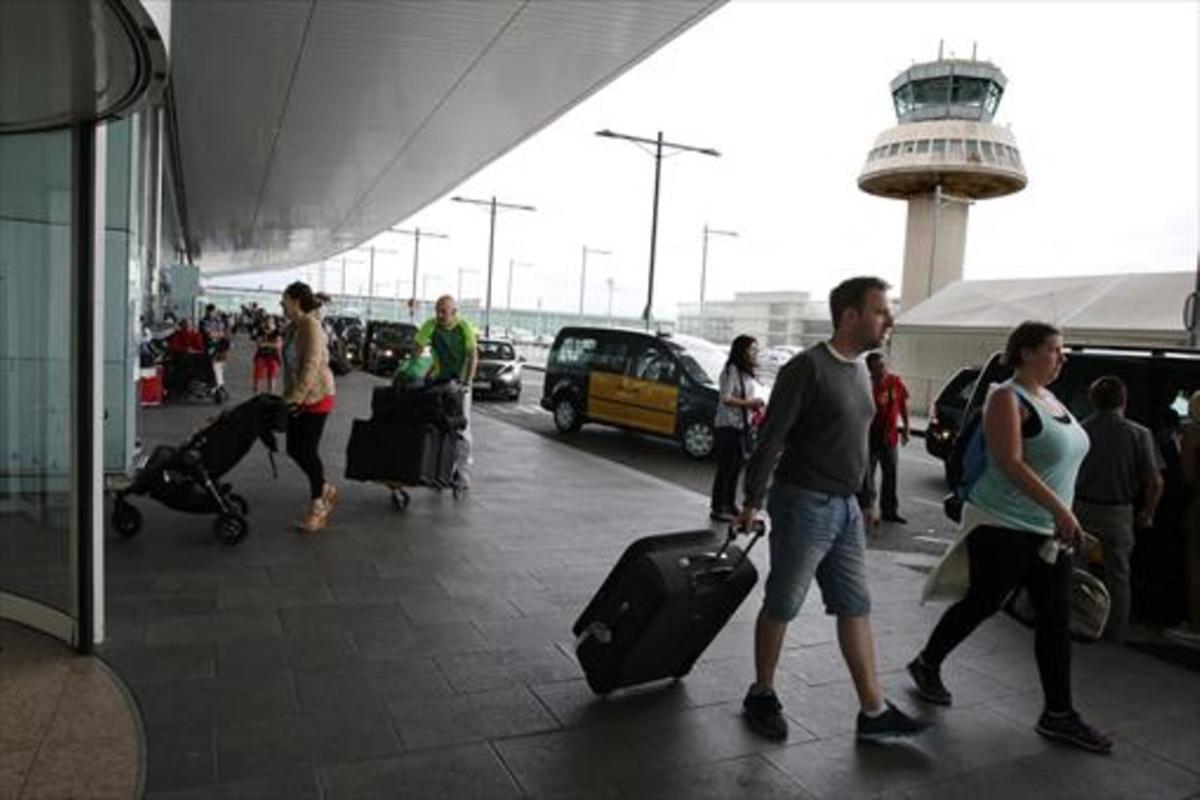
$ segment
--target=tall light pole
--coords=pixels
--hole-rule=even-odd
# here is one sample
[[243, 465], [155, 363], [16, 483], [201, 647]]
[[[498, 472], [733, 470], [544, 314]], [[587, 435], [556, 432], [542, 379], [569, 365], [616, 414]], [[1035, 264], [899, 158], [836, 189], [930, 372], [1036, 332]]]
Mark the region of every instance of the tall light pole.
[[655, 139], [616, 133], [607, 128], [594, 134], [601, 137], [627, 140], [639, 144], [654, 145], [655, 169], [648, 282], [646, 305], [642, 315], [647, 329], [650, 329], [653, 298], [657, 236], [662, 154], [664, 146], [682, 152], [694, 152], [719, 158], [720, 153], [712, 148], [703, 148], [664, 141], [662, 132], [658, 131]]
[[583, 244], [582, 249], [581, 270], [580, 287], [579, 314], [581, 318], [584, 313], [584, 307], [586, 282], [587, 260], [589, 254], [604, 255], [611, 255], [611, 251], [589, 247]]
[[605, 279], [608, 291], [608, 302], [607, 306], [608, 324], [609, 328], [613, 327], [613, 304], [614, 280], [611, 276]]
[[[432, 238], [449, 239], [448, 235], [431, 231], [423, 230], [418, 227], [410, 230], [393, 227], [388, 229], [394, 233], [411, 236], [414, 238], [412, 277], [412, 288], [409, 309], [410, 320], [414, 318], [416, 309], [419, 263], [420, 244], [422, 236]], [[397, 299], [399, 296], [399, 278], [397, 278]]]
[[535, 207], [531, 206], [499, 202], [494, 195], [488, 200], [476, 199], [457, 196], [450, 198], [454, 201], [490, 207], [489, 245], [488, 249], [487, 280], [484, 333], [485, 338], [490, 336], [490, 323], [493, 267], [496, 217], [498, 208], [509, 210], [536, 211]]
[[533, 267], [531, 263], [510, 259], [509, 264], [506, 301], [506, 324], [511, 330], [512, 324], [512, 298], [513, 276], [516, 267]]
[[712, 228], [705, 224], [703, 230], [702, 265], [700, 283], [699, 306], [699, 311], [701, 319], [701, 325], [704, 325], [703, 318], [706, 293], [706, 280], [708, 249], [708, 241], [710, 236], [718, 235], [736, 238], [739, 234], [734, 231], [716, 229]]

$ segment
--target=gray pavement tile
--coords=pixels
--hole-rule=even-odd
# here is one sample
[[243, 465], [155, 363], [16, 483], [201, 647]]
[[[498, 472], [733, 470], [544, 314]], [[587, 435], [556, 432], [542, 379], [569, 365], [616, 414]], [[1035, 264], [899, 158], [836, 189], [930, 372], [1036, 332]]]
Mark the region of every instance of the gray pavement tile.
[[215, 779], [215, 740], [214, 731], [207, 727], [189, 730], [177, 730], [155, 736], [147, 742], [146, 788], [148, 792], [211, 784]]
[[1104, 800], [1122, 798], [1184, 798], [1200, 791], [1200, 774], [1179, 768], [1140, 749], [1118, 741], [1112, 753], [1106, 756], [1082, 751], [1067, 745], [1057, 745], [1046, 752], [1019, 761], [1021, 767], [1030, 769], [1070, 791], [1093, 800]]
[[421, 594], [433, 597], [445, 597], [446, 593], [440, 583], [430, 576], [417, 580], [407, 578], [393, 579], [356, 580], [340, 579], [329, 582], [329, 587], [335, 600], [340, 603], [360, 604], [367, 603], [394, 603], [405, 597], [410, 597]]
[[388, 628], [353, 632], [353, 637], [359, 652], [367, 662], [391, 661], [400, 659], [422, 657], [444, 654], [489, 650], [489, 644], [470, 622], [454, 622], [435, 625], [405, 625]]
[[358, 579], [369, 580], [381, 577], [376, 569], [376, 565], [369, 560], [352, 560], [335, 558], [308, 563], [294, 563], [274, 564], [267, 567], [272, 584], [299, 584], [303, 585], [322, 584], [334, 580]]
[[427, 698], [451, 695], [453, 691], [440, 671], [431, 659], [409, 659], [399, 661], [296, 673], [295, 678], [300, 704], [305, 712], [330, 711], [368, 706], [382, 708], [386, 703], [412, 698]]
[[166, 790], [151, 790], [146, 793], [145, 800], [321, 800], [322, 796], [315, 769], [303, 768], [279, 774], [242, 780], [208, 784], [193, 788]]
[[216, 590], [211, 588], [164, 592], [152, 592], [123, 594], [112, 599], [107, 603], [106, 612], [118, 618], [144, 618], [149, 620], [200, 615], [210, 615], [218, 612]]
[[148, 738], [151, 742], [159, 735], [173, 735], [181, 731], [191, 732], [214, 729], [217, 716], [211, 680], [198, 681], [174, 681], [131, 686], [132, 692], [141, 714]]
[[406, 619], [399, 604], [393, 601], [370, 603], [343, 603], [282, 609], [280, 613], [285, 636], [303, 638], [326, 635], [345, 635], [348, 631], [381, 627], [389, 627], [404, 623]]
[[1075, 795], [1067, 791], [1062, 785], [1056, 784], [1014, 760], [963, 772], [909, 789], [886, 791], [879, 795], [879, 800], [959, 800], [968, 797], [972, 800], [1009, 800], [1016, 797], [1025, 800], [1062, 800], [1074, 796], [1085, 797], [1090, 795]]
[[1200, 713], [1192, 712], [1128, 724], [1115, 729], [1113, 733], [1121, 740], [1129, 742], [1155, 756], [1194, 773], [1200, 773]]
[[217, 603], [222, 612], [253, 610], [269, 611], [287, 608], [325, 605], [333, 602], [333, 596], [330, 590], [321, 583], [314, 582], [306, 584], [284, 584], [265, 586], [223, 586], [217, 589]]
[[582, 791], [598, 788], [605, 792], [619, 780], [652, 773], [657, 768], [653, 762], [646, 762], [643, 757], [625, 738], [612, 735], [610, 730], [597, 727], [586, 727], [577, 729], [494, 741], [494, 747], [526, 794], [538, 797], [566, 797]]
[[577, 612], [522, 617], [509, 620], [495, 620], [475, 621], [474, 625], [483, 635], [493, 648], [538, 648], [562, 644], [573, 650], [575, 637], [571, 629], [578, 616]]
[[582, 673], [577, 663], [554, 647], [504, 649], [436, 656], [435, 660], [443, 673], [458, 693], [469, 693], [564, 680], [581, 677]]
[[[1144, 715], [1135, 710], [1130, 699], [1119, 695], [1109, 695], [1101, 696], [1074, 691], [1073, 696], [1074, 705], [1088, 722], [1106, 730], [1145, 719]], [[1010, 695], [998, 700], [985, 703], [983, 707], [1010, 718], [1018, 724], [1032, 730], [1044, 708], [1044, 699], [1040, 688], [1033, 688], [1026, 691]], [[1032, 687], [1039, 686], [1035, 677]]]
[[413, 698], [391, 702], [387, 706], [406, 750], [426, 749], [553, 730], [559, 727], [554, 718], [527, 688], [515, 688], [440, 698]]
[[463, 596], [450, 598], [421, 595], [400, 597], [398, 603], [407, 619], [415, 625], [425, 625], [450, 622], [502, 620], [520, 617], [521, 613], [514, 605], [502, 597], [486, 597]]
[[614, 692], [604, 697], [597, 696], [582, 678], [551, 683], [532, 685], [532, 690], [563, 727], [614, 730], [634, 730], [645, 726], [655, 719], [678, 713], [689, 706], [684, 682], [668, 680]]
[[145, 640], [147, 647], [159, 647], [224, 642], [242, 639], [259, 640], [282, 637], [282, 627], [278, 614], [273, 611], [225, 613], [151, 620], [147, 623]]
[[264, 641], [241, 640], [217, 644], [217, 675], [223, 678], [290, 670], [298, 674], [307, 671], [360, 664], [362, 659], [346, 630], [334, 631], [303, 630], [299, 637]]
[[164, 681], [181, 681], [210, 679], [215, 677], [215, 646], [208, 644], [160, 648], [147, 648], [118, 642], [104, 646], [99, 655], [129, 684], [140, 684]]
[[477, 744], [402, 755], [398, 757], [322, 767], [321, 771], [325, 790], [325, 800], [373, 800], [377, 798], [437, 798], [441, 800], [478, 800], [482, 798], [501, 800], [520, 797], [520, 792], [492, 749], [486, 745]]
[[[765, 739], [751, 731], [741, 718], [741, 700], [734, 702], [685, 710], [651, 719], [646, 726], [631, 734], [633, 747], [647, 761], [662, 769], [696, 765], [754, 754], [780, 750], [783, 744]], [[814, 735], [799, 725], [791, 725], [788, 742], [792, 744], [814, 739]]]
[[931, 782], [944, 773], [944, 767], [913, 743], [889, 745], [857, 742], [852, 734], [805, 743], [767, 752], [761, 755], [799, 783], [811, 795], [818, 798], [837, 798], [866, 797], [890, 790], [913, 789]]
[[620, 785], [625, 798], [654, 798], [658, 800], [725, 800], [736, 797], [749, 797], [758, 800], [780, 799], [803, 800], [809, 796], [800, 785], [765, 759], [754, 755], [714, 763], [700, 764], [684, 769], [669, 770], [630, 781], [622, 781]]

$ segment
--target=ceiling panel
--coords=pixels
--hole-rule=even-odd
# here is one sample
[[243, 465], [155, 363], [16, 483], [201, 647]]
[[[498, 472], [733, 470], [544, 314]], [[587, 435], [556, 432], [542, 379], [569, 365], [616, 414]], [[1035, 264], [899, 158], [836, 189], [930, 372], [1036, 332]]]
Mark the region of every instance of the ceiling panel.
[[199, 245], [198, 263], [206, 273], [253, 270], [316, 261], [355, 245], [414, 212], [508, 150], [721, 4], [724, 0], [487, 0], [315, 0], [209, 0], [174, 3], [172, 30], [175, 93], [190, 237]]

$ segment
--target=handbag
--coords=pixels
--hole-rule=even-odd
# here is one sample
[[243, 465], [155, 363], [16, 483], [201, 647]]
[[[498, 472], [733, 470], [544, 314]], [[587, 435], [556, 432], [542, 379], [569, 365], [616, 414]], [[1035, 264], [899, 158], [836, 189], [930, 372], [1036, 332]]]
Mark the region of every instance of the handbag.
[[[1110, 594], [1101, 580], [1084, 569], [1073, 568], [1071, 578], [1069, 627], [1072, 638], [1083, 643], [1094, 642], [1100, 639], [1109, 615], [1111, 606]], [[1028, 590], [1022, 586], [1013, 591], [1003, 605], [1003, 610], [1010, 616], [1027, 627], [1035, 628], [1036, 614]]]

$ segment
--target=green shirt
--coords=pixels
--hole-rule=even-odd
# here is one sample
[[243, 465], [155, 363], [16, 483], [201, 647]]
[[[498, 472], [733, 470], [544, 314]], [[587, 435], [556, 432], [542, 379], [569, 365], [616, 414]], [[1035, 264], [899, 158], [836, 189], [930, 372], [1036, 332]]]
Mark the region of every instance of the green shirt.
[[423, 323], [416, 334], [415, 341], [419, 347], [431, 346], [434, 360], [433, 375], [438, 377], [447, 376], [464, 377], [470, 355], [477, 347], [477, 334], [470, 322], [460, 317], [452, 327], [441, 327], [434, 317]]

